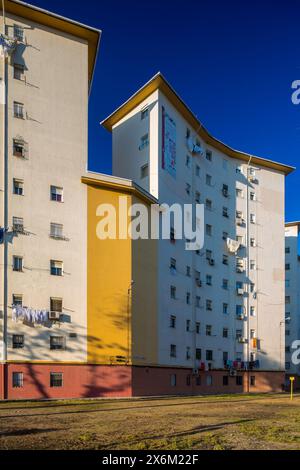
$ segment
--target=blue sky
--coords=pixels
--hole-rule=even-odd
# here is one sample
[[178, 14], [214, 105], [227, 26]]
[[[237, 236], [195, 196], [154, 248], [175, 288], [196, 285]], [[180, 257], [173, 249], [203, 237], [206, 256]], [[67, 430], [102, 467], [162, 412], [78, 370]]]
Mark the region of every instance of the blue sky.
[[237, 149], [299, 167], [298, 171], [286, 178], [286, 220], [300, 220], [299, 194], [300, 179], [300, 106], [293, 105], [291, 99], [291, 83], [300, 78], [300, 0], [271, 1], [205, 0], [88, 0], [84, 2], [77, 0], [28, 0], [28, 2], [101, 29], [103, 33], [99, 57], [90, 101], [89, 120], [89, 169], [111, 173], [111, 135], [99, 126], [99, 122], [109, 114], [158, 71], [160, 70], [197, 116], [214, 136]]

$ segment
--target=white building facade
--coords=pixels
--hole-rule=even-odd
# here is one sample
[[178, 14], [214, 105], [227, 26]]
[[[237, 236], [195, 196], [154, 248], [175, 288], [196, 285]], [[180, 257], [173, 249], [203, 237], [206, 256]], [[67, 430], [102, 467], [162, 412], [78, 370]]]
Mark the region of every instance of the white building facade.
[[[205, 246], [197, 251], [186, 251], [185, 240], [160, 240], [158, 260], [158, 330], [159, 366], [194, 370], [195, 382], [200, 381], [198, 369], [207, 371], [205, 381], [216, 391], [234, 383], [245, 390], [281, 388], [284, 374], [284, 285], [284, 191], [285, 177], [292, 169], [283, 165], [235, 151], [213, 138], [205, 129], [162, 76], [158, 74], [102, 123], [113, 135], [113, 175], [132, 179], [159, 200], [160, 204], [182, 204], [200, 203], [205, 205]], [[231, 240], [237, 241], [239, 246], [235, 254], [228, 249], [227, 243]]]

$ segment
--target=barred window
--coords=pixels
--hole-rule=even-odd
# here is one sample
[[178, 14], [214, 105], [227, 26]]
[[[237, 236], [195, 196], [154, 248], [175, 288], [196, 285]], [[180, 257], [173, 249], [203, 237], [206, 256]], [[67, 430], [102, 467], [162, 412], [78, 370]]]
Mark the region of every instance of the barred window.
[[50, 375], [50, 387], [62, 387], [63, 385], [63, 373], [55, 373], [51, 372]]
[[64, 350], [65, 348], [65, 338], [62, 336], [51, 336], [50, 339], [50, 349], [53, 350]]
[[62, 313], [62, 302], [63, 302], [61, 298], [50, 298], [50, 311], [53, 312], [57, 312]]
[[21, 335], [15, 334], [14, 333], [12, 342], [13, 346], [13, 349], [20, 349], [24, 348], [24, 335]]
[[23, 377], [23, 373], [21, 372], [13, 372], [12, 375], [12, 384], [13, 388], [22, 388], [23, 386], [24, 381]]

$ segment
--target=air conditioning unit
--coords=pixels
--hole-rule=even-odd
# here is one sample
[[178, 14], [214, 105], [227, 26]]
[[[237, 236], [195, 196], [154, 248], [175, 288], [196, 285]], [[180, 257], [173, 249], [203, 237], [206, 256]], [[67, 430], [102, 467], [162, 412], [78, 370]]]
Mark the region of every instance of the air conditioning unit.
[[244, 295], [244, 289], [242, 288], [237, 288], [237, 295], [242, 296]]
[[60, 319], [61, 312], [54, 311], [50, 311], [52, 312], [49, 312], [49, 320], [54, 321], [59, 321]]
[[199, 369], [198, 368], [194, 368], [192, 373], [194, 377], [195, 376], [198, 376], [199, 374]]
[[237, 376], [237, 371], [233, 369], [232, 368], [229, 372], [229, 374], [232, 378], [233, 377]]

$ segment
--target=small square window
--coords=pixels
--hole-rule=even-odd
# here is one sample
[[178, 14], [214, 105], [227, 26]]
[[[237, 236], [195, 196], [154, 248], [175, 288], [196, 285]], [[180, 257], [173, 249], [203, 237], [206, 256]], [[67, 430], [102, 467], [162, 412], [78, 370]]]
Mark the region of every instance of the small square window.
[[24, 119], [24, 105], [23, 103], [15, 102], [13, 104], [13, 108], [14, 116], [15, 118]]
[[206, 174], [206, 185], [211, 186], [212, 186], [212, 176], [208, 174]]
[[24, 195], [24, 182], [23, 180], [15, 179], [14, 177], [13, 182], [13, 192], [15, 195], [22, 196]]
[[210, 325], [206, 325], [206, 336], [211, 336], [212, 334], [212, 326]]
[[170, 383], [172, 387], [175, 387], [176, 385], [177, 379], [176, 374], [171, 374], [170, 379]]
[[170, 328], [176, 328], [176, 317], [175, 315], [171, 315], [170, 318]]
[[145, 178], [149, 176], [149, 166], [150, 165], [146, 164], [142, 166], [141, 169], [141, 179]]
[[50, 226], [50, 237], [52, 238], [59, 239], [63, 239], [63, 225], [61, 224], [55, 223], [51, 223]]
[[13, 298], [12, 300], [13, 306], [22, 306], [23, 304], [23, 296], [21, 295], [13, 294]]
[[243, 376], [237, 376], [236, 379], [236, 385], [238, 386], [242, 386], [243, 384]]
[[12, 375], [12, 384], [13, 388], [23, 388], [24, 382], [23, 372], [13, 372]]
[[51, 201], [59, 202], [63, 202], [63, 188], [54, 186], [52, 186], [51, 185], [50, 190]]
[[212, 161], [212, 152], [210, 150], [206, 150], [206, 160], [211, 161]]
[[14, 334], [12, 338], [12, 341], [13, 349], [23, 349], [24, 347], [24, 335]]
[[23, 258], [19, 256], [13, 256], [13, 271], [20, 272], [24, 271], [23, 270]]
[[24, 42], [24, 28], [22, 26], [15, 24], [13, 28], [14, 33], [13, 33], [16, 40], [20, 42]]
[[176, 345], [172, 344], [170, 346], [170, 357], [175, 358], [176, 358], [177, 353], [176, 349]]
[[149, 135], [148, 133], [146, 134], [145, 135], [141, 137], [140, 142], [139, 150], [143, 150], [145, 148], [149, 145]]
[[14, 64], [14, 79], [23, 81], [24, 79], [24, 66], [19, 64]]
[[56, 276], [63, 276], [63, 263], [62, 261], [50, 260], [50, 271], [51, 275]]
[[24, 158], [26, 157], [26, 146], [24, 140], [20, 139], [13, 139], [13, 155], [17, 157]]
[[65, 350], [65, 338], [62, 336], [50, 336], [50, 350]]
[[54, 388], [58, 388], [63, 386], [63, 373], [57, 373], [51, 372], [50, 375], [50, 387]]
[[229, 382], [229, 378], [227, 374], [226, 376], [223, 376], [223, 386], [228, 386]]

